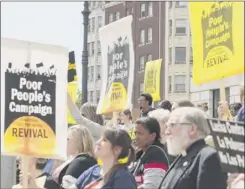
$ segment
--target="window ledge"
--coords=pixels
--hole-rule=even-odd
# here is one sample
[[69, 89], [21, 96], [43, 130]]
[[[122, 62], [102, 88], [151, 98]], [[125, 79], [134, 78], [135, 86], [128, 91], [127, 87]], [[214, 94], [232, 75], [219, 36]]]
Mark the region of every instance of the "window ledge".
[[150, 41], [145, 43], [147, 44], [145, 45], [152, 44], [152, 41]]
[[143, 20], [147, 17], [140, 17], [139, 20]]
[[145, 45], [145, 43], [143, 43], [141, 44], [137, 45], [140, 47]]

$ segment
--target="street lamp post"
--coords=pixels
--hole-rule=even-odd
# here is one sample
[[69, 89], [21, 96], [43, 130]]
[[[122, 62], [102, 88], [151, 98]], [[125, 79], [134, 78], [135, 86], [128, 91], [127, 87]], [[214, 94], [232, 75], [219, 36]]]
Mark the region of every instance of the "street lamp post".
[[84, 1], [84, 10], [82, 11], [83, 17], [84, 34], [83, 37], [83, 44], [82, 61], [82, 104], [83, 104], [87, 102], [88, 84], [88, 51], [87, 46], [88, 36], [88, 32], [89, 16], [90, 12], [89, 9], [89, 5], [88, 1]]

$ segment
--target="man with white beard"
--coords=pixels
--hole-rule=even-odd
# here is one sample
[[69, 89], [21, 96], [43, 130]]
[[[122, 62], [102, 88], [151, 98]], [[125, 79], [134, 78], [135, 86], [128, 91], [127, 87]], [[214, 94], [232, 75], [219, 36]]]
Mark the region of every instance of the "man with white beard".
[[226, 175], [222, 172], [221, 163], [217, 151], [213, 148], [205, 144], [204, 138], [209, 134], [209, 129], [208, 124], [205, 118], [204, 112], [194, 107], [184, 107], [176, 109], [172, 112], [169, 119], [167, 123], [167, 127], [165, 133], [167, 137], [167, 145], [168, 153], [174, 156], [178, 156], [175, 161], [174, 161], [165, 175], [159, 188], [164, 189], [221, 189], [226, 188]]

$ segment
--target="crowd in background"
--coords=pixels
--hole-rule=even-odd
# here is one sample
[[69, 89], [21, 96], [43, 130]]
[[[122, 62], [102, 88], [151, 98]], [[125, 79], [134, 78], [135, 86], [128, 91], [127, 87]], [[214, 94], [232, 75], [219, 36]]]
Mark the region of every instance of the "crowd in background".
[[[171, 102], [167, 100], [161, 101], [156, 109], [152, 108], [153, 99], [150, 94], [144, 93], [139, 97], [140, 111], [140, 116], [133, 119], [132, 112], [128, 109], [120, 112], [117, 120], [117, 124], [112, 127], [105, 126], [103, 116], [96, 114], [96, 105], [89, 103], [84, 104], [79, 110], [68, 94], [68, 107], [77, 124], [68, 128], [67, 145], [67, 151], [68, 159], [63, 162], [52, 160], [38, 158], [34, 158], [30, 161], [29, 176], [28, 184], [30, 188], [40, 188], [35, 184], [35, 179], [43, 176], [47, 176], [44, 188], [50, 189], [61, 188], [94, 189], [108, 189], [146, 189], [150, 188], [157, 189], [173, 188], [178, 189], [195, 189], [212, 188], [223, 189], [227, 188], [232, 189], [244, 184], [244, 174], [229, 175], [222, 170], [221, 163], [217, 152], [213, 145], [207, 121], [208, 113], [209, 109], [207, 103], [199, 104], [194, 104], [187, 100], [176, 102]], [[241, 88], [241, 101], [231, 105], [226, 102], [220, 102], [218, 108], [219, 119], [223, 119], [228, 113], [228, 120], [244, 122], [244, 84]], [[23, 175], [19, 173], [20, 183], [23, 183]], [[22, 162], [18, 160], [19, 168]]]

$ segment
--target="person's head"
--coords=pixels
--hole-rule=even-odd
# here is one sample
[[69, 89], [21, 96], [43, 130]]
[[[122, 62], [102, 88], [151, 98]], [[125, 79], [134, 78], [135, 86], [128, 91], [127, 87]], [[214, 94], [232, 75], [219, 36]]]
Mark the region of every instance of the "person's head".
[[179, 154], [185, 151], [189, 146], [192, 143], [199, 139], [204, 139], [209, 133], [210, 132], [207, 120], [205, 118], [205, 113], [201, 110], [197, 108], [193, 107], [181, 107], [183, 108], [178, 108], [172, 112], [168, 121], [167, 124], [166, 132], [165, 132], [167, 139], [167, 145], [169, 154], [174, 155], [174, 156]]
[[156, 109], [158, 110], [154, 110], [150, 112], [149, 113], [149, 117], [151, 117], [157, 119], [157, 120], [159, 123], [161, 131], [161, 137], [162, 143], [166, 143], [165, 142], [166, 137], [165, 136], [166, 124], [170, 116], [170, 111], [162, 109]]
[[242, 106], [242, 104], [240, 103], [235, 103], [231, 105], [230, 106], [229, 108], [232, 116], [236, 116], [238, 112]]
[[132, 117], [131, 111], [128, 109], [125, 110], [121, 112], [120, 113], [120, 117], [121, 123], [125, 123], [123, 124], [130, 122], [128, 121], [132, 121], [133, 118]]
[[95, 155], [94, 154], [94, 146], [93, 139], [89, 131], [86, 127], [80, 125], [76, 125], [68, 128], [67, 147], [67, 154], [70, 156], [75, 156], [81, 153], [85, 153], [91, 156]]
[[[109, 177], [119, 168], [122, 167], [126, 167], [132, 162], [135, 160], [135, 153], [134, 149], [131, 144], [132, 143], [131, 139], [129, 135], [125, 130], [121, 129], [107, 128], [104, 132], [101, 138], [101, 139], [96, 142], [95, 155], [98, 159], [101, 159], [103, 166], [103, 162], [107, 162], [109, 160], [114, 162], [114, 165], [110, 170], [105, 176], [104, 180], [107, 182]], [[124, 160], [126, 161], [121, 161]]]
[[86, 102], [88, 103], [83, 104], [80, 109], [81, 115], [90, 120], [101, 125], [104, 125], [104, 120], [102, 115], [97, 115], [96, 113], [97, 105], [92, 103]]
[[153, 99], [151, 95], [147, 93], [142, 93], [140, 96], [139, 100], [140, 106], [140, 108], [144, 110], [145, 109], [147, 109], [152, 105]]
[[157, 120], [157, 119], [150, 117], [142, 117], [136, 121], [135, 132], [135, 142], [137, 147], [143, 149], [141, 150], [146, 150], [149, 146], [153, 144], [153, 143], [161, 140], [160, 131], [160, 126]]
[[174, 102], [172, 105], [172, 111], [173, 111], [178, 108], [185, 107], [195, 107], [195, 106], [191, 101], [187, 100], [180, 100], [182, 101]]
[[170, 101], [166, 100], [162, 101], [161, 101], [158, 106], [158, 108], [162, 108], [162, 109], [171, 111], [172, 107], [172, 103], [171, 105]]

